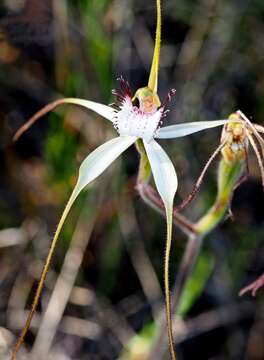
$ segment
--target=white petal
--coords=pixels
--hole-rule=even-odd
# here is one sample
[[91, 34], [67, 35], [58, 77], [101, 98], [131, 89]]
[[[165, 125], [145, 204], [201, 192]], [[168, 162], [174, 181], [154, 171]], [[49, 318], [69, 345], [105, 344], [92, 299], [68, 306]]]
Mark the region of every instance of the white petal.
[[174, 197], [177, 189], [178, 183], [177, 176], [173, 165], [167, 154], [155, 140], [148, 143], [144, 140], [144, 144], [151, 167], [156, 186], [159, 193], [164, 203], [165, 207], [168, 211], [172, 210]]
[[123, 152], [136, 141], [136, 137], [120, 136], [105, 143], [92, 152], [83, 162], [80, 167], [79, 178], [76, 187], [75, 192], [80, 192], [85, 186], [96, 178]]
[[87, 156], [80, 166], [79, 175], [78, 180], [64, 211], [58, 225], [54, 238], [56, 243], [59, 234], [61, 230], [67, 216], [74, 202], [80, 193], [85, 187], [102, 173], [115, 159], [131, 145], [135, 142], [136, 138], [132, 137], [117, 137], [107, 142], [100, 146]]
[[94, 111], [103, 117], [112, 122], [113, 122], [114, 118], [114, 109], [109, 106], [99, 103], [88, 100], [76, 98], [65, 98], [64, 101], [66, 103], [74, 104], [82, 106], [90, 110]]
[[186, 136], [199, 131], [207, 129], [212, 128], [226, 124], [229, 120], [225, 119], [226, 120], [206, 121], [194, 122], [178, 124], [165, 127], [161, 128], [158, 133], [156, 137], [159, 138], [166, 139], [182, 137]]

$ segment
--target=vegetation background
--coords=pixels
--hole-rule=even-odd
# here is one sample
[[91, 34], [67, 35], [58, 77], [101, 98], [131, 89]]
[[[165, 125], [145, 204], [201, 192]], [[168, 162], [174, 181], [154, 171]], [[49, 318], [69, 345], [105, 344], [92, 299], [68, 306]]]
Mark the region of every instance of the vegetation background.
[[[110, 125], [95, 114], [73, 106], [65, 106], [41, 120], [16, 143], [12, 143], [13, 134], [30, 116], [45, 104], [61, 96], [80, 97], [106, 103], [114, 102], [110, 90], [118, 86], [116, 79], [121, 73], [133, 90], [146, 85], [152, 55], [156, 16], [155, 1], [89, 0], [3, 0], [0, 4], [0, 290], [0, 358], [4, 359], [24, 323], [50, 242], [60, 215], [76, 180], [79, 165], [83, 157], [115, 133]], [[41, 302], [21, 356], [26, 359], [31, 348], [32, 359], [80, 360], [85, 359], [147, 359], [148, 348], [153, 338], [154, 321], [163, 302], [162, 283], [165, 220], [142, 202], [134, 188], [139, 157], [132, 147], [79, 198], [66, 222], [46, 283]], [[253, 122], [264, 123], [264, 3], [260, 0], [163, 0], [162, 43], [159, 94], [162, 99], [171, 87], [177, 88], [177, 96], [170, 105], [171, 111], [165, 122], [172, 123], [225, 118], [232, 112], [240, 108]], [[264, 271], [263, 214], [264, 195], [255, 158], [250, 156], [250, 178], [235, 192], [232, 204], [233, 219], [229, 218], [206, 238], [195, 275], [182, 303], [181, 314], [185, 316], [175, 324], [178, 359], [264, 359], [264, 309], [263, 292], [259, 291], [256, 298], [238, 296], [238, 291]], [[220, 141], [220, 129], [214, 129], [175, 141], [163, 143], [178, 172], [180, 183], [176, 200], [177, 204], [189, 193], [204, 163]], [[200, 194], [184, 213], [191, 219], [198, 219], [213, 204], [216, 188], [217, 160], [208, 173]], [[171, 284], [175, 279], [186, 242], [185, 236], [175, 228], [171, 268]], [[126, 345], [130, 347], [129, 354], [122, 351]], [[49, 312], [41, 318], [48, 306]]]

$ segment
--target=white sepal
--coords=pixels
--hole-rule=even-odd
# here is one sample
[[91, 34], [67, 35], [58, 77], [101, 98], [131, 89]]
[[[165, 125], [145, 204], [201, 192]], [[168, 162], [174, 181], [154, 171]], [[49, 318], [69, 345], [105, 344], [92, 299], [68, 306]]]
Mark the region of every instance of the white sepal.
[[87, 156], [87, 157], [80, 166], [79, 175], [78, 181], [74, 190], [74, 192], [78, 193], [87, 185], [102, 173], [117, 157], [136, 141], [136, 137], [124, 136], [119, 136], [105, 143], [100, 146]]
[[115, 113], [114, 114], [114, 109], [109, 106], [103, 104], [88, 100], [76, 98], [66, 98], [62, 100], [64, 100], [64, 103], [74, 104], [82, 106], [97, 113], [108, 120], [112, 122], [114, 121], [114, 117]]
[[176, 191], [178, 186], [178, 182], [176, 172], [172, 163], [165, 151], [162, 148], [155, 140], [148, 143], [144, 140], [144, 144], [151, 167], [152, 172], [157, 189], [164, 203], [166, 209], [171, 209], [173, 206], [173, 202]]
[[207, 129], [217, 127], [225, 124], [230, 120], [224, 119], [226, 120], [206, 121], [194, 122], [178, 124], [165, 127], [163, 127], [158, 131], [157, 138], [165, 139], [169, 139], [174, 138], [183, 137], [191, 134], [197, 132]]
[[78, 180], [75, 186], [68, 202], [60, 220], [54, 237], [54, 243], [56, 244], [58, 237], [67, 216], [74, 202], [80, 193], [87, 185], [98, 177], [115, 159], [131, 145], [135, 142], [136, 138], [132, 137], [117, 137], [107, 142], [100, 146], [87, 156], [80, 166], [79, 175]]

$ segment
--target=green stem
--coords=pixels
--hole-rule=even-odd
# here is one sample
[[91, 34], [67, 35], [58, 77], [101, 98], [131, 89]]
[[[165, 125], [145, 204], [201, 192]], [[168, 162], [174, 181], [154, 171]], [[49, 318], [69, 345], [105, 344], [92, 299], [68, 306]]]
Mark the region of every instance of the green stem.
[[223, 157], [219, 165], [218, 178], [218, 191], [216, 199], [214, 204], [208, 211], [194, 226], [198, 234], [204, 236], [213, 230], [223, 218], [230, 204], [235, 186], [240, 177], [243, 166], [241, 161], [234, 163], [227, 163]]
[[150, 179], [151, 173], [151, 169], [150, 165], [144, 146], [142, 139], [138, 139], [135, 144], [138, 151], [140, 155], [140, 159], [138, 175], [137, 182], [139, 184], [144, 183], [148, 183]]

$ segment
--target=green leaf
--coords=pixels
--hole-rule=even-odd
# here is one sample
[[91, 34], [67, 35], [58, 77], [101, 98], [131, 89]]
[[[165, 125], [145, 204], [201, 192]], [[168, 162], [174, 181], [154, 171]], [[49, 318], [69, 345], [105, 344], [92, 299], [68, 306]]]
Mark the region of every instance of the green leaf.
[[211, 275], [214, 268], [214, 260], [208, 253], [202, 252], [199, 256], [198, 260], [196, 264], [193, 272], [191, 276], [188, 280], [185, 287], [181, 297], [177, 313], [180, 316], [185, 316], [202, 293], [205, 287], [208, 280]]

